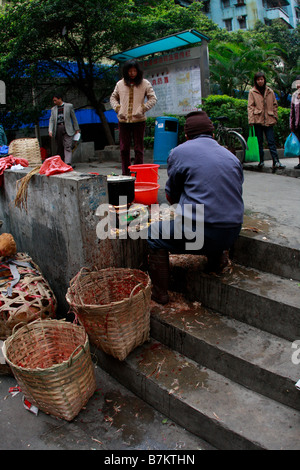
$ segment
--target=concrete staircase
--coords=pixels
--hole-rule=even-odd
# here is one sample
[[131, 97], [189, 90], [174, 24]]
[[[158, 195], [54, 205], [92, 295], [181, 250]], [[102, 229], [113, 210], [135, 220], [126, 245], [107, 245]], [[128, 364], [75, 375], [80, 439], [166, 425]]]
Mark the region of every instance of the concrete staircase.
[[221, 276], [203, 273], [205, 258], [197, 256], [171, 256], [171, 268], [170, 303], [164, 307], [152, 302], [151, 315], [151, 340], [134, 350], [123, 363], [97, 350], [97, 354], [101, 367], [141, 398], [177, 423], [218, 449], [245, 450], [257, 449], [282, 450], [300, 449], [300, 393], [295, 386], [300, 377], [299, 355], [292, 345], [300, 336], [300, 253], [297, 249], [270, 241], [242, 232], [235, 248], [233, 265]]

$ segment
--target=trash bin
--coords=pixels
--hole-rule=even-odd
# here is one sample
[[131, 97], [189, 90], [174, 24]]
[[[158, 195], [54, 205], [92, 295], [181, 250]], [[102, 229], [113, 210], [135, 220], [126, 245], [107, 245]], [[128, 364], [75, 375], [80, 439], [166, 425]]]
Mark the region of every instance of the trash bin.
[[163, 164], [167, 165], [167, 160], [170, 152], [173, 148], [177, 146], [178, 136], [178, 119], [176, 118], [166, 116], [164, 117], [157, 117], [155, 122], [154, 145], [153, 159], [154, 163]]

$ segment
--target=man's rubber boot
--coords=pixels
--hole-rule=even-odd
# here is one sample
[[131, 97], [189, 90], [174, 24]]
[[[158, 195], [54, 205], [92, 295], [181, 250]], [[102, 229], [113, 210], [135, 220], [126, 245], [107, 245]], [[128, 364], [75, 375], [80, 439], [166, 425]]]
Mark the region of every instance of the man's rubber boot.
[[224, 250], [222, 253], [217, 256], [214, 256], [208, 257], [208, 262], [204, 270], [205, 273], [209, 273], [213, 272], [217, 274], [221, 274], [226, 268], [230, 263], [229, 252], [229, 250]]
[[153, 250], [149, 248], [149, 273], [152, 283], [152, 293], [151, 298], [156, 302], [161, 304], [165, 304], [169, 302], [169, 296], [167, 291], [169, 282], [169, 254], [167, 250], [161, 249], [157, 250]]

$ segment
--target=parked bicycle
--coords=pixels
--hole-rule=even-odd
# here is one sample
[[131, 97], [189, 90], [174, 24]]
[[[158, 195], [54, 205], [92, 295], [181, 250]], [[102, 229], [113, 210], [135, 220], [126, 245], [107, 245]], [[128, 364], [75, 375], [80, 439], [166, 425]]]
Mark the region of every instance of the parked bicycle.
[[242, 128], [232, 128], [226, 127], [223, 123], [230, 118], [224, 116], [214, 118], [215, 121], [219, 121], [216, 125], [214, 122], [215, 130], [215, 137], [219, 144], [223, 146], [232, 152], [239, 160], [243, 164], [245, 160], [245, 155], [247, 147], [247, 142], [241, 134]]

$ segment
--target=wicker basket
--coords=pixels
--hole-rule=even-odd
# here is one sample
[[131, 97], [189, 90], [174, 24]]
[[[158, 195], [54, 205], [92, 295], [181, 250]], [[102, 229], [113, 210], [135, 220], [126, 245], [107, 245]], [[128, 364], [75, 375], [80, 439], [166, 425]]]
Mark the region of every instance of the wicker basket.
[[71, 281], [66, 297], [67, 301], [81, 323], [85, 328], [93, 345], [116, 358], [122, 361], [136, 347], [149, 340], [150, 324], [151, 281], [148, 275], [138, 269], [111, 268], [94, 271], [83, 268]]
[[27, 160], [29, 166], [33, 166], [40, 165], [42, 162], [40, 148], [38, 140], [35, 138], [23, 138], [19, 139], [16, 139], [11, 142], [9, 146], [9, 154], [12, 154], [16, 158], [22, 158]]
[[61, 320], [53, 320], [37, 320], [18, 329], [4, 342], [3, 353], [26, 399], [40, 410], [48, 414], [70, 421], [75, 418], [96, 390], [95, 374], [90, 352], [88, 337], [83, 327]]
[[[23, 253], [17, 253], [11, 260], [17, 263], [15, 267], [18, 271], [20, 278], [19, 282], [12, 287], [12, 295], [7, 295], [6, 293], [12, 279], [12, 275], [8, 267], [9, 261], [5, 261], [0, 262], [2, 278], [0, 282], [0, 339], [4, 340], [11, 335], [13, 327], [20, 322], [28, 323], [39, 318], [46, 319], [55, 317], [57, 305], [57, 301], [55, 296], [48, 283], [41, 274], [39, 268], [27, 254]], [[2, 270], [7, 267], [6, 271]]]

